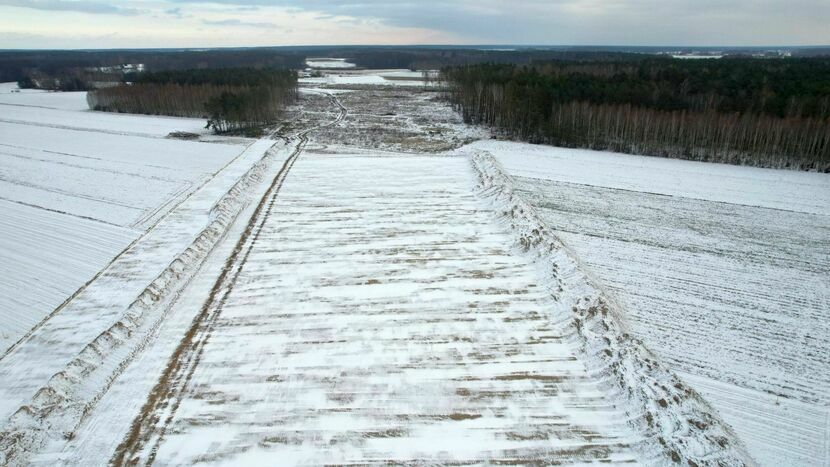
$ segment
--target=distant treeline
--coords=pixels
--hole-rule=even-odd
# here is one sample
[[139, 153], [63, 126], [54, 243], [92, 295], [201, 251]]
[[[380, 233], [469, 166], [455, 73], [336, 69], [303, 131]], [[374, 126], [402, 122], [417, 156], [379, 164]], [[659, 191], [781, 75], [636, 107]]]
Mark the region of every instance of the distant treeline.
[[171, 49], [146, 50], [99, 50], [77, 51], [46, 50], [22, 51], [0, 51], [0, 82], [18, 81], [36, 72], [51, 76], [74, 75], [80, 70], [117, 66], [127, 64], [143, 64], [146, 70], [151, 71], [197, 69], [236, 68], [300, 69], [304, 66], [305, 52], [294, 50], [282, 50], [274, 48], [248, 48], [238, 49], [180, 50]]
[[641, 154], [768, 167], [789, 167], [810, 170], [830, 171], [830, 58], [677, 60], [645, 58], [638, 61], [556, 62], [519, 66], [515, 65], [485, 64], [445, 68], [441, 75], [449, 83], [450, 98], [468, 122], [491, 126], [507, 137], [534, 142]]
[[609, 51], [572, 51], [550, 50], [496, 50], [453, 48], [451, 49], [401, 49], [377, 50], [371, 49], [343, 50], [339, 56], [344, 56], [361, 68], [376, 69], [399, 68], [416, 70], [431, 69], [440, 69], [447, 66], [488, 63], [495, 64], [527, 64], [535, 62], [555, 60], [568, 61], [632, 61], [641, 59], [643, 55]]
[[32, 78], [28, 83], [41, 87], [78, 87], [68, 83], [76, 78], [95, 87], [98, 83], [112, 81], [113, 70], [101, 70], [128, 64], [142, 64], [147, 71], [232, 68], [303, 69], [307, 57], [337, 57], [346, 58], [363, 68], [375, 69], [384, 68], [437, 69], [441, 67], [483, 63], [522, 64], [553, 60], [574, 61], [634, 61], [657, 54], [686, 53], [709, 53], [729, 55], [754, 55], [777, 56], [784, 53], [795, 55], [829, 55], [830, 48], [811, 47], [772, 49], [752, 47], [721, 50], [714, 48], [674, 47], [645, 47], [581, 46], [496, 48], [484, 46], [292, 46], [286, 47], [233, 48], [229, 49], [162, 49], [86, 50], [73, 51], [59, 50], [18, 50], [0, 51], [0, 82], [15, 81]]
[[359, 67], [371, 69], [406, 68], [414, 70], [439, 69], [444, 67], [486, 63], [523, 65], [554, 60], [560, 61], [599, 62], [618, 61], [638, 62], [646, 58], [661, 57], [666, 60], [670, 60], [673, 53], [695, 53], [736, 56], [749, 56], [780, 57], [784, 51], [795, 56], [830, 56], [830, 47], [804, 47], [779, 50], [756, 47], [734, 48], [730, 49], [683, 47], [592, 46], [525, 47], [507, 48], [477, 46], [415, 46], [411, 47], [377, 46], [375, 47], [346, 47], [316, 48], [307, 52], [320, 56], [341, 57], [348, 59]]
[[281, 69], [303, 69], [306, 57], [327, 56], [346, 58], [363, 68], [377, 69], [384, 68], [437, 69], [445, 66], [487, 62], [523, 64], [541, 60], [561, 59], [606, 60], [641, 56], [617, 51], [602, 51], [589, 48], [577, 51], [524, 49], [516, 50], [493, 50], [459, 47], [316, 47], [310, 47], [248, 48], [238, 49], [177, 50], [163, 49], [158, 50], [18, 51], [0, 51], [0, 82], [19, 81], [30, 86], [52, 89], [77, 86], [78, 81], [86, 83], [118, 80], [111, 69], [108, 73], [102, 69], [132, 64], [142, 64], [146, 70], [155, 72], [169, 70], [236, 68]]
[[273, 124], [278, 120], [287, 105], [295, 102], [297, 91], [297, 74], [292, 70], [260, 70], [248, 68], [236, 69], [187, 70], [137, 73], [126, 75], [126, 82], [116, 86], [96, 89], [87, 93], [88, 103], [91, 109], [116, 112], [208, 118], [208, 126], [218, 132], [236, 131]]

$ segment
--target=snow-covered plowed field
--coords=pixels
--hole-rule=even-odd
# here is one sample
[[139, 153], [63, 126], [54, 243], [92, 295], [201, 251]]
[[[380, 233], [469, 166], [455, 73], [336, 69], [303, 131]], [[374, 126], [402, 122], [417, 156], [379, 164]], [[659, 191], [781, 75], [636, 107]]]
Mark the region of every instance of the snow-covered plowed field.
[[270, 462], [279, 458], [280, 463], [489, 462], [628, 462], [641, 460], [631, 445], [640, 442], [622, 411], [611, 403], [601, 379], [586, 370], [579, 348], [568, 337], [567, 326], [548, 316], [554, 301], [531, 263], [511, 251], [512, 238], [475, 196], [468, 159], [410, 156], [310, 155], [300, 157], [226, 278], [181, 346], [118, 454], [117, 461], [150, 460], [163, 464]]
[[[325, 62], [325, 66], [312, 66], [312, 68], [321, 68], [320, 72], [322, 76], [300, 78], [299, 83], [306, 85], [365, 88], [392, 87], [423, 88], [437, 85], [436, 79], [438, 74], [436, 70], [425, 72], [399, 69], [375, 70], [350, 69], [355, 65], [344, 61], [336, 62]], [[342, 66], [344, 64], [349, 66]]]
[[[162, 118], [117, 115], [81, 110], [80, 103], [69, 105], [75, 100], [82, 99], [84, 93], [10, 92], [11, 86], [3, 85], [0, 89], [0, 254], [0, 355], [51, 313], [128, 246], [172, 209], [201, 187], [247, 148], [242, 144], [213, 144], [162, 138], [177, 125]], [[120, 134], [111, 130], [124, 122], [133, 132]], [[185, 130], [201, 121], [191, 119], [173, 119], [186, 122]], [[59, 127], [51, 124], [52, 120], [62, 122]]]
[[[39, 108], [96, 117], [103, 124], [79, 126], [0, 121], [0, 174], [17, 183], [0, 184], [0, 229], [27, 228], [0, 247], [39, 288], [61, 283], [47, 273], [73, 267], [84, 285], [0, 357], [0, 465], [209, 464], [373, 464], [388, 463], [547, 464], [632, 463], [648, 465], [753, 465], [753, 455], [767, 464], [821, 464], [827, 444], [827, 358], [826, 292], [828, 192], [824, 176], [696, 164], [484, 141], [444, 154], [488, 133], [468, 126], [430, 91], [354, 88], [349, 90], [307, 89], [278, 132], [281, 142], [265, 138], [246, 146], [165, 139], [163, 128], [118, 134], [109, 116], [73, 108], [72, 97], [55, 93], [55, 105], [43, 105], [46, 93], [0, 93], [0, 103], [37, 95]], [[97, 248], [60, 257], [68, 240]], [[0, 282], [0, 297], [27, 298], [17, 288]], [[750, 445], [749, 451], [722, 418], [734, 424]], [[84, 258], [106, 263], [102, 266], [80, 266]], [[498, 154], [506, 170], [486, 150]]]
[[0, 122], [40, 127], [66, 128], [82, 131], [122, 135], [136, 135], [150, 137], [164, 137], [175, 131], [198, 133], [206, 133], [204, 120], [198, 119], [124, 114], [102, 113], [89, 110], [86, 98], [86, 92], [50, 92], [35, 90], [18, 90], [16, 83], [0, 83]]
[[110, 385], [138, 353], [146, 347], [157, 327], [164, 321], [170, 306], [225, 235], [230, 226], [252, 199], [253, 187], [270, 178], [291, 151], [291, 145], [273, 148], [275, 141], [264, 139], [254, 143], [240, 156], [179, 205], [121, 253], [91, 281], [78, 290], [71, 300], [18, 343], [0, 360], [0, 464], [6, 459], [21, 464], [48, 442], [69, 437]]
[[[99, 133], [13, 124], [0, 122], [0, 197], [11, 201], [113, 225], [143, 230], [179, 200], [192, 192], [246, 148], [242, 145], [226, 145]], [[99, 116], [107, 119], [107, 113]]]
[[748, 168], [499, 142], [479, 142], [466, 149], [492, 151], [515, 179], [518, 192], [535, 206], [546, 221], [622, 304], [636, 333], [695, 389], [704, 395], [736, 430], [754, 457], [764, 465], [819, 465], [828, 460], [830, 387], [830, 320], [830, 175]]

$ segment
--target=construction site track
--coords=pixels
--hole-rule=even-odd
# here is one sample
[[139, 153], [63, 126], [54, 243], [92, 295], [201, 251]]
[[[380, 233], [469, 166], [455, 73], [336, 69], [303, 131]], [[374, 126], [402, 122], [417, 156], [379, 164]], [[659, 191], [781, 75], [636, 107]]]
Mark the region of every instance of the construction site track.
[[152, 464], [159, 444], [163, 438], [167, 426], [175, 414], [183, 392], [198, 365], [205, 345], [210, 337], [213, 325], [220, 314], [227, 298], [232, 291], [240, 273], [259, 238], [261, 231], [272, 211], [280, 190], [288, 174], [308, 142], [308, 135], [316, 130], [337, 124], [344, 120], [348, 111], [333, 94], [318, 91], [329, 99], [332, 104], [338, 108], [338, 116], [332, 121], [303, 130], [287, 138], [297, 141], [295, 149], [286, 160], [257, 206], [245, 229], [225, 264], [208, 297], [171, 357], [168, 364], [121, 444], [117, 448], [110, 462], [115, 465]]

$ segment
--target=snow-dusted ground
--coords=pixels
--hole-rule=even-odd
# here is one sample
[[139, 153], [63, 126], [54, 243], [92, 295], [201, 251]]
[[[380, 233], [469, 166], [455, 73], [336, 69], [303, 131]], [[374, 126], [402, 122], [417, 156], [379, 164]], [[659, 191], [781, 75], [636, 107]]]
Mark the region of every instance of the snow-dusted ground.
[[416, 462], [460, 462], [548, 460], [564, 457], [572, 461], [606, 460], [624, 462], [641, 460], [630, 445], [638, 440], [619, 411], [607, 401], [601, 381], [589, 375], [565, 329], [546, 316], [553, 303], [531, 264], [511, 253], [509, 235], [475, 199], [467, 158], [334, 156], [305, 154], [295, 165], [239, 265], [233, 278], [222, 284], [221, 301], [212, 304], [190, 348], [179, 354], [184, 374], [168, 374], [169, 393], [143, 415], [148, 429], [121, 459], [151, 459], [162, 464], [279, 462], [289, 464]]
[[483, 129], [464, 124], [460, 116], [434, 92], [390, 87], [377, 87], [369, 90], [355, 90], [337, 95], [340, 101], [349, 108], [349, 113], [342, 123], [316, 132], [313, 141], [331, 146], [357, 146], [363, 148], [415, 153], [430, 153], [447, 151], [478, 139], [488, 137], [490, 133]]
[[[474, 174], [467, 158], [408, 154], [325, 144], [334, 134], [354, 131], [341, 112], [338, 123], [324, 130], [294, 164], [278, 191], [266, 196], [214, 287], [196, 277], [195, 288], [209, 293], [205, 303], [188, 287], [160, 330], [155, 351], [173, 355], [168, 362], [151, 352], [139, 358], [101, 401], [100, 412], [94, 413], [69, 443], [57, 441], [36, 460], [45, 463], [155, 462], [159, 463], [322, 462], [446, 461], [499, 462], [619, 462], [660, 463], [672, 458], [730, 462], [742, 458], [739, 444], [697, 397], [690, 395], [666, 369], [652, 360], [621, 359], [637, 386], [632, 394], [660, 395], [625, 404], [627, 389], [608, 382], [612, 376], [585, 353], [585, 341], [576, 336], [570, 299], [590, 291], [581, 287], [569, 291], [567, 302], [547, 278], [552, 264], [532, 261], [515, 249], [514, 228], [499, 221], [491, 205], [476, 197]], [[106, 430], [129, 430], [116, 447]], [[134, 422], [114, 419], [113, 413], [138, 415]], [[321, 117], [328, 114], [310, 101], [308, 110]], [[150, 393], [143, 407], [135, 395]]]
[[40, 90], [30, 89], [19, 89], [17, 83], [11, 82], [0, 83], [0, 102], [4, 105], [2, 114], [7, 116], [12, 110], [8, 106], [82, 111], [88, 109], [85, 92], [48, 92]]
[[744, 440], [753, 456], [764, 465], [817, 465], [827, 461], [829, 432], [830, 344], [830, 285], [830, 175], [759, 169], [483, 140], [463, 149], [492, 152], [517, 179], [517, 189], [541, 211], [543, 217], [622, 303], [637, 334], [713, 404]]
[[306, 61], [306, 65], [311, 68], [326, 69], [343, 69], [354, 68], [356, 65], [343, 58], [333, 58], [321, 57], [319, 58], [308, 58]]
[[[371, 86], [425, 87], [424, 72], [397, 69], [379, 70], [328, 69], [322, 72], [323, 77], [300, 78], [299, 82], [305, 85], [352, 86], [356, 85]], [[433, 70], [426, 73], [429, 78], [434, 78], [438, 75]]]
[[654, 157], [619, 154], [599, 151], [563, 148], [491, 140], [477, 142], [467, 147], [471, 150], [485, 150], [497, 155], [501, 163], [515, 176], [640, 192], [727, 203], [780, 209], [790, 211], [830, 215], [830, 178], [827, 174], [782, 170], [775, 170]]
[[206, 133], [204, 120], [187, 118], [103, 113], [89, 110], [85, 92], [50, 92], [35, 90], [23, 90], [12, 92], [18, 88], [15, 83], [0, 83], [0, 122], [31, 126], [38, 130], [43, 127], [62, 128], [120, 135], [130, 135], [163, 137], [174, 131], [182, 131], [200, 134]]
[[[87, 112], [68, 94], [0, 91], [0, 109], [39, 105], [12, 118], [0, 114], [0, 175], [36, 191], [28, 195], [44, 204], [0, 200], [1, 230], [25, 225], [34, 243], [107, 240], [66, 259], [100, 268], [120, 232], [140, 236], [60, 310], [0, 359], [0, 464], [98, 465], [128, 461], [172, 463], [412, 462], [593, 463], [752, 463], [719, 415], [737, 427], [753, 454], [769, 465], [819, 465], [828, 447], [827, 380], [827, 296], [819, 281], [827, 273], [827, 184], [814, 174], [747, 169], [482, 141], [451, 155], [441, 154], [488, 133], [465, 125], [434, 93], [410, 87], [356, 86], [347, 82], [356, 78], [403, 82], [418, 79], [408, 71], [341, 72], [347, 92], [317, 82], [281, 129], [286, 144], [263, 139], [248, 147], [163, 139], [179, 120]], [[11, 259], [29, 262], [28, 270], [63, 271], [61, 248], [51, 247], [34, 261], [26, 250]], [[467, 156], [482, 150], [495, 152], [517, 180], [509, 180], [491, 158]], [[674, 375], [676, 370], [721, 411], [720, 415]], [[538, 218], [536, 209], [579, 256], [573, 256]], [[125, 207], [101, 208], [100, 202], [138, 207], [145, 215], [134, 215]], [[0, 192], [20, 197], [30, 192], [0, 184]], [[662, 363], [640, 343], [640, 335], [661, 356]], [[148, 177], [141, 187], [126, 179], [137, 174]], [[22, 231], [3, 250], [26, 242]], [[41, 235], [46, 225], [55, 225], [55, 238]], [[68, 112], [78, 117], [65, 121], [51, 112]], [[191, 187], [171, 194], [178, 181]]]
[[[228, 230], [224, 240], [219, 242], [206, 258], [198, 273], [194, 275], [188, 285], [180, 291], [153, 335], [147, 351], [135, 353], [133, 360], [113, 382], [97, 403], [95, 408], [77, 429], [72, 440], [58, 439], [52, 441], [30, 461], [34, 465], [105, 465], [110, 461], [134, 420], [139, 414], [148, 396], [162, 376], [171, 356], [180, 344], [184, 334], [210, 294], [226, 263], [247, 226], [247, 221], [258, 207], [257, 203], [249, 203]], [[271, 182], [274, 169], [278, 168], [290, 153], [281, 150], [271, 165], [272, 171], [261, 177], [260, 182], [249, 191], [249, 198], [254, 200], [264, 195]]]
[[171, 302], [191, 279], [251, 198], [251, 188], [279, 166], [290, 148], [262, 158], [275, 141], [263, 139], [250, 146], [247, 151], [169, 214], [118, 257], [62, 309], [0, 359], [0, 380], [7, 382], [0, 387], [0, 420], [6, 420], [0, 439], [0, 465], [4, 455], [14, 459], [39, 451], [44, 444], [60, 439], [73, 432], [89, 409], [107, 390], [111, 382], [148, 343], [154, 332], [165, 318]]
[[52, 312], [123, 250], [179, 203], [197, 190], [247, 147], [239, 144], [220, 144], [164, 139], [164, 135], [177, 129], [186, 130], [202, 124], [200, 120], [117, 115], [86, 110], [84, 93], [59, 93], [35, 91], [11, 92], [12, 86], [3, 84], [0, 88], [0, 232], [0, 354]]

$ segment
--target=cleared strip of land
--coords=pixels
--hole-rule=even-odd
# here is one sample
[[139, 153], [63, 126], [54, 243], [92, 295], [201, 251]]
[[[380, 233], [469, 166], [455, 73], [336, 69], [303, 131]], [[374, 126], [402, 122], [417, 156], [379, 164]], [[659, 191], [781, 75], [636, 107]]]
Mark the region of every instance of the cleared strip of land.
[[240, 264], [233, 265], [238, 274], [221, 285], [223, 293], [192, 340], [199, 350], [181, 352], [180, 371], [171, 373], [159, 388], [166, 397], [148, 407], [118, 461], [141, 459], [162, 463], [283, 461], [313, 463], [340, 462], [523, 462], [543, 459], [637, 461], [630, 445], [638, 441], [621, 412], [608, 401], [599, 380], [589, 374], [563, 324], [549, 319], [550, 295], [537, 281], [537, 269], [509, 250], [510, 237], [473, 195], [469, 163], [465, 158], [305, 156], [296, 163]]

